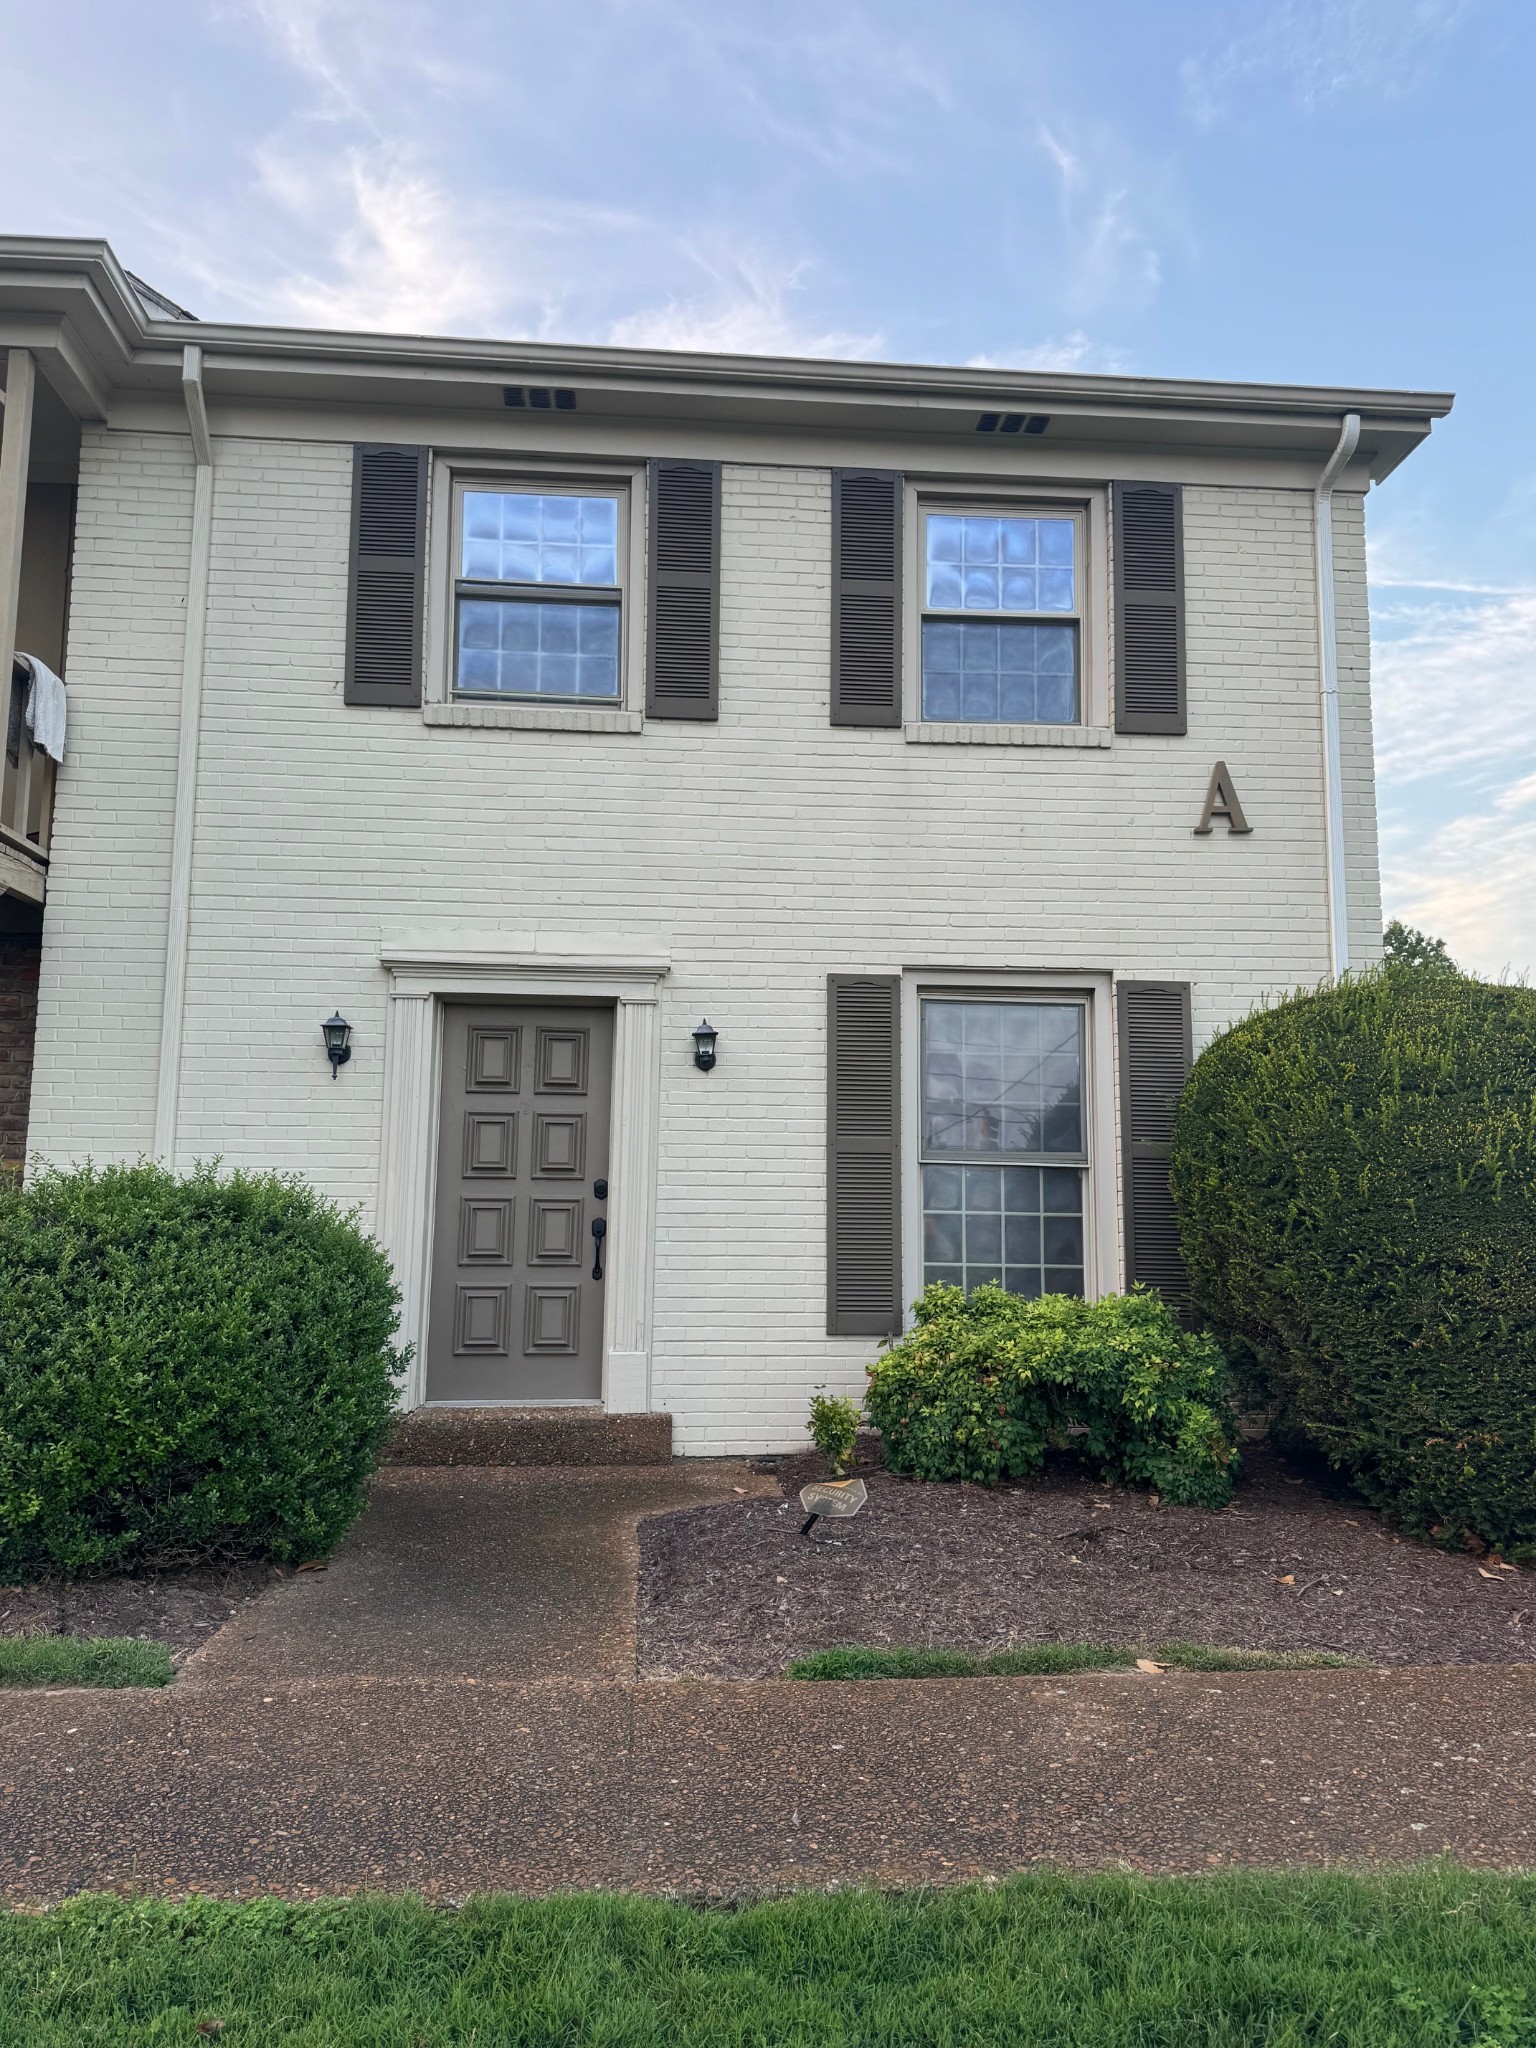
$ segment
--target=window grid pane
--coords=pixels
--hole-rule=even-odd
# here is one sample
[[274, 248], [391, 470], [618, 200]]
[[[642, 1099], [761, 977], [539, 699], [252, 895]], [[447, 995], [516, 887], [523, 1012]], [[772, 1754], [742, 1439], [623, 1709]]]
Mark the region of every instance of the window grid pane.
[[926, 606], [932, 610], [1072, 614], [1076, 609], [1075, 520], [1063, 517], [929, 513], [926, 522]]
[[990, 1282], [1029, 1300], [1053, 1293], [1081, 1296], [1084, 1291], [1083, 1168], [926, 1165], [923, 1169], [924, 1213], [924, 1285], [942, 1281], [969, 1290]]
[[614, 701], [619, 695], [619, 605], [545, 602], [534, 600], [461, 598], [458, 609], [456, 688], [460, 694], [504, 694]]
[[923, 1159], [1062, 1157], [1082, 1161], [1086, 1156], [1083, 1084], [1084, 1011], [1074, 1003], [958, 1001], [928, 998], [923, 1004], [921, 1142]]
[[1076, 625], [1004, 624], [926, 619], [922, 623], [922, 715], [926, 720], [1019, 723], [1071, 723], [1077, 720], [1078, 629]]
[[460, 577], [465, 580], [614, 588], [618, 587], [618, 503], [613, 497], [584, 497], [516, 491], [465, 490], [462, 496]]

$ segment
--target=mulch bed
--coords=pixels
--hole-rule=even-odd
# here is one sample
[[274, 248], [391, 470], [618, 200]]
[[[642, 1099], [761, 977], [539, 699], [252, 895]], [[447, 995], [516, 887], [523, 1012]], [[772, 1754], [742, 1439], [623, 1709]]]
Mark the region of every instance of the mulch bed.
[[802, 1539], [798, 1488], [827, 1470], [814, 1454], [778, 1465], [784, 1496], [654, 1515], [640, 1524], [639, 1661], [642, 1676], [752, 1678], [780, 1675], [792, 1659], [835, 1646], [942, 1648], [978, 1652], [1059, 1640], [1150, 1645], [1181, 1638], [1231, 1648], [1336, 1650], [1380, 1665], [1536, 1662], [1536, 1575], [1395, 1536], [1347, 1491], [1259, 1449], [1245, 1453], [1246, 1475], [1231, 1506], [1221, 1512], [1153, 1504], [1145, 1494], [1100, 1486], [1068, 1466], [998, 1489], [899, 1480], [860, 1461], [870, 1498], [853, 1521], [822, 1521]]
[[76, 1637], [131, 1637], [165, 1643], [178, 1666], [247, 1603], [263, 1594], [282, 1574], [280, 1568], [264, 1563], [244, 1563], [133, 1577], [113, 1577], [76, 1582], [50, 1581], [32, 1585], [0, 1586], [0, 1637], [37, 1631]]

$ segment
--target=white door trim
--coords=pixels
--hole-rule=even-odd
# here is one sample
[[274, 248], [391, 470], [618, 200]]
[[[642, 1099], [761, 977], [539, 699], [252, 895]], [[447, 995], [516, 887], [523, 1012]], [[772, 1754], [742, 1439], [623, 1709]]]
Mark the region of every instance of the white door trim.
[[671, 960], [663, 950], [616, 945], [605, 955], [594, 938], [542, 934], [507, 936], [477, 934], [463, 939], [408, 940], [381, 945], [380, 958], [391, 979], [385, 1058], [377, 1231], [401, 1289], [400, 1335], [414, 1347], [401, 1404], [412, 1409], [424, 1401], [441, 1053], [442, 1001], [449, 996], [494, 1000], [588, 998], [615, 1003], [610, 1176], [613, 1185], [603, 1343], [603, 1402], [609, 1413], [649, 1412], [660, 1085], [659, 996]]

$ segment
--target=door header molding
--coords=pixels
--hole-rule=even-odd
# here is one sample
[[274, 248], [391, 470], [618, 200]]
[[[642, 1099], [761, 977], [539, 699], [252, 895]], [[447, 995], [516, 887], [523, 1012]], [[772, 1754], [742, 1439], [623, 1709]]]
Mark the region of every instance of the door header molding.
[[633, 940], [603, 935], [477, 933], [429, 938], [405, 937], [380, 944], [380, 963], [390, 971], [392, 997], [473, 996], [493, 998], [523, 995], [590, 996], [626, 1003], [654, 1003], [671, 964], [670, 953], [661, 947], [636, 948]]

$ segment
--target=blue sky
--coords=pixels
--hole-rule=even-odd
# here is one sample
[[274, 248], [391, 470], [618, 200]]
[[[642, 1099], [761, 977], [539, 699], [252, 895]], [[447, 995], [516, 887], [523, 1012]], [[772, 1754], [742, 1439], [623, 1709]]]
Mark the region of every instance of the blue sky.
[[1370, 503], [1384, 868], [1389, 909], [1443, 933], [1464, 963], [1492, 972], [1536, 967], [1536, 381], [1529, 370], [1536, 212], [1536, 9], [1523, 0], [1056, 0], [815, 0], [454, 0], [214, 0], [120, 6], [0, 0], [7, 107], [6, 227], [108, 237], [127, 264], [204, 316], [395, 329], [1456, 390], [1456, 412]]

